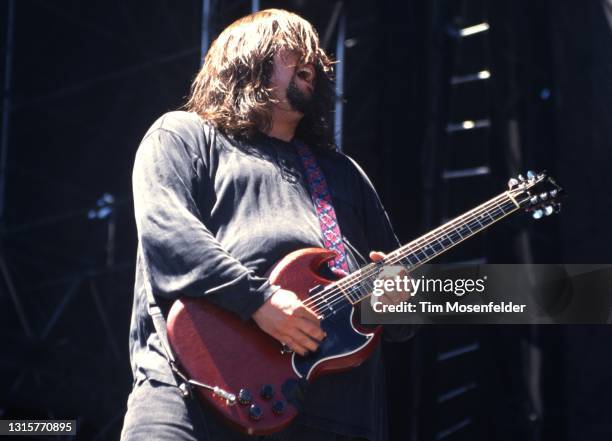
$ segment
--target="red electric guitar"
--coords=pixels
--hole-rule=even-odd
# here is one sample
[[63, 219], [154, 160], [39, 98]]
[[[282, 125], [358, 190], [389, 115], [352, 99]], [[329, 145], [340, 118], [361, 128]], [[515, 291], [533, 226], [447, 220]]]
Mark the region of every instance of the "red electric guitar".
[[327, 335], [317, 351], [304, 357], [290, 351], [262, 330], [251, 320], [244, 322], [236, 315], [201, 299], [183, 298], [174, 302], [168, 317], [168, 338], [181, 367], [194, 385], [200, 398], [232, 426], [243, 433], [254, 435], [270, 434], [285, 428], [297, 415], [302, 388], [301, 383], [323, 375], [346, 370], [359, 365], [371, 354], [380, 337], [381, 328], [365, 330], [354, 319], [354, 306], [371, 294], [374, 281], [384, 265], [403, 265], [412, 270], [512, 213], [525, 208], [537, 219], [559, 211], [560, 205], [556, 200], [562, 190], [554, 181], [543, 173], [537, 174], [529, 172], [526, 178], [510, 179], [508, 190], [490, 200], [387, 255], [381, 263], [372, 263], [337, 281], [328, 280], [318, 275], [318, 268], [333, 257], [335, 253], [319, 248], [301, 249], [289, 254], [274, 266], [269, 276], [271, 283], [292, 291], [321, 317], [321, 326]]

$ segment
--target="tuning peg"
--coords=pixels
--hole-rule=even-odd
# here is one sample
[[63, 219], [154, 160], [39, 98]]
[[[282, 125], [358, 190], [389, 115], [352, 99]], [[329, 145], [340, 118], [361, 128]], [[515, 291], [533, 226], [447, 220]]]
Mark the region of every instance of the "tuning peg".
[[527, 171], [527, 176], [528, 180], [532, 180], [535, 179], [536, 176], [534, 172], [530, 170]]
[[542, 209], [538, 209], [533, 212], [532, 217], [537, 220], [537, 219], [541, 219], [544, 215], [544, 213]]
[[520, 174], [518, 175], [518, 179], [520, 182], [524, 182], [526, 181], [522, 174]]
[[532, 196], [529, 201], [531, 203], [529, 204], [536, 205], [538, 202], [538, 196], [536, 195], [537, 196]]
[[554, 189], [550, 191], [549, 194], [551, 198], [555, 198], [558, 194], [558, 190], [556, 189]]
[[510, 189], [511, 189], [518, 185], [518, 180], [514, 178], [510, 178], [512, 179], [509, 179], [507, 184]]
[[548, 193], [544, 192], [540, 194], [539, 197], [542, 201], [544, 201], [548, 199]]
[[546, 216], [550, 216], [554, 211], [554, 209], [552, 205], [548, 205], [544, 207], [544, 213]]

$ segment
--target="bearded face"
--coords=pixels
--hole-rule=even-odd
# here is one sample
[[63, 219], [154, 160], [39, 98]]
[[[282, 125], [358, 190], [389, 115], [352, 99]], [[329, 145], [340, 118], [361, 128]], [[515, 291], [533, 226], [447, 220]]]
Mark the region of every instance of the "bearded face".
[[299, 113], [303, 115], [309, 114], [312, 110], [313, 97], [315, 88], [316, 71], [313, 65], [309, 63], [302, 63], [298, 54], [285, 50], [281, 50], [274, 56], [273, 63], [273, 70], [270, 81], [270, 85], [273, 97], [277, 103], [277, 107], [282, 110], [286, 111]]
[[287, 100], [292, 109], [305, 115], [306, 115], [312, 112], [313, 94], [312, 93], [308, 94], [304, 92], [298, 87], [294, 77], [289, 84], [286, 92]]

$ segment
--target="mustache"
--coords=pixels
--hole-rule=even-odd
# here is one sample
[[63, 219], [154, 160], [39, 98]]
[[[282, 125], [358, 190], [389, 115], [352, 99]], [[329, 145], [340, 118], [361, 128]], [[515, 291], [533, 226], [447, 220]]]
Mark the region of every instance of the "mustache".
[[316, 87], [310, 95], [308, 95], [301, 90], [297, 85], [295, 81], [295, 76], [290, 82], [287, 89], [287, 99], [292, 108], [297, 111], [305, 115], [313, 113], [315, 100]]

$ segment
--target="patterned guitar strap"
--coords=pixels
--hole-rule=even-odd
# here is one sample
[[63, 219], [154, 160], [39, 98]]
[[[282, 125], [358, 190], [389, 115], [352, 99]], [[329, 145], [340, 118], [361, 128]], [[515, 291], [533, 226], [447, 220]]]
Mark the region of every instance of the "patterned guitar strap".
[[316, 160], [310, 148], [300, 142], [295, 142], [296, 149], [300, 157], [305, 173], [306, 179], [319, 222], [322, 234], [323, 241], [325, 248], [337, 253], [337, 257], [328, 263], [330, 268], [333, 273], [341, 277], [347, 275], [349, 271], [345, 248], [342, 240], [342, 236], [325, 177]]

